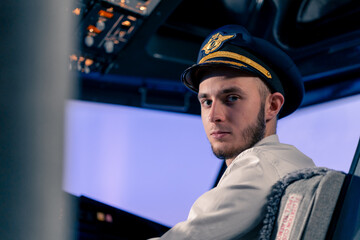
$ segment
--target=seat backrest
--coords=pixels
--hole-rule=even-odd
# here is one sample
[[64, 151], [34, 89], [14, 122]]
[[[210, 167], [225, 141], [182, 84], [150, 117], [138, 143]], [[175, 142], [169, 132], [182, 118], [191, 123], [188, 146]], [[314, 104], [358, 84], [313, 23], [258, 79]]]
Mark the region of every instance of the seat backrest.
[[267, 211], [263, 226], [260, 235], [260, 240], [268, 240], [272, 239], [281, 240], [311, 240], [315, 239], [318, 240], [325, 239], [334, 209], [336, 205], [339, 194], [345, 178], [346, 174], [325, 168], [319, 168], [318, 167], [299, 170], [291, 173], [281, 179], [274, 185], [271, 193], [268, 199]]
[[360, 176], [360, 137], [358, 144], [349, 172], [346, 177], [344, 185], [342, 189], [341, 195], [334, 213], [327, 237], [333, 240], [340, 240], [345, 239], [360, 240]]

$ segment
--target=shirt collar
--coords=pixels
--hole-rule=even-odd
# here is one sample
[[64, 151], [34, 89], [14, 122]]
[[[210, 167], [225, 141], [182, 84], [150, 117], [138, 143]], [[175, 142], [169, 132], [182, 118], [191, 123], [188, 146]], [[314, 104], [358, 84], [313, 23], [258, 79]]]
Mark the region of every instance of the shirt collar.
[[269, 145], [275, 144], [280, 142], [279, 141], [278, 135], [274, 134], [272, 135], [270, 135], [264, 138], [258, 142], [252, 147], [248, 149], [245, 150], [238, 155], [227, 168], [227, 171], [231, 171], [229, 170], [234, 163], [244, 155], [248, 153], [249, 152], [253, 151], [254, 147]]
[[271, 143], [279, 143], [279, 139], [278, 135], [274, 134], [269, 136], [268, 136], [264, 138], [254, 145], [254, 147], [258, 146], [267, 145]]

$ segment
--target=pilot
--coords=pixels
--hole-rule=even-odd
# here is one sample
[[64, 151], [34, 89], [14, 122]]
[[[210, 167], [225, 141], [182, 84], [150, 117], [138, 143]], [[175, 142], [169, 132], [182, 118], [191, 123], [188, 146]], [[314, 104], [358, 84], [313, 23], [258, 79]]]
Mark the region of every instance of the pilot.
[[246, 29], [237, 25], [227, 25], [216, 30], [207, 37], [201, 46], [196, 64], [185, 70], [182, 76], [182, 81], [188, 88], [197, 93], [201, 108], [201, 116], [204, 128], [214, 154], [226, 162], [227, 168], [217, 186], [199, 197], [194, 203], [186, 220], [177, 224], [164, 234], [160, 239], [192, 239], [196, 240], [245, 239], [258, 239], [260, 230], [263, 224], [267, 199], [272, 187], [277, 181], [288, 173], [304, 168], [315, 167], [313, 161], [293, 146], [281, 143], [276, 133], [278, 119], [283, 118], [294, 112], [300, 106], [304, 93], [304, 88], [298, 69], [289, 56], [267, 41], [250, 35]]

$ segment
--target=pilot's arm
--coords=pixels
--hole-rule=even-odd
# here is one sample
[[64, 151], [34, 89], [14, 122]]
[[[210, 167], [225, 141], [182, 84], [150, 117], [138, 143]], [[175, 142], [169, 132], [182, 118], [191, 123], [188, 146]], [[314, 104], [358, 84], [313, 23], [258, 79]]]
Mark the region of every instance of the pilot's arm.
[[251, 155], [240, 161], [235, 161], [229, 167], [220, 181], [218, 186], [207, 192], [197, 199], [191, 209], [187, 220], [177, 224], [162, 236], [160, 240], [178, 240], [183, 239], [206, 240], [215, 239], [213, 240], [230, 239], [257, 239], [259, 231], [262, 225], [262, 220], [264, 216], [264, 207], [267, 201], [267, 197], [273, 185], [279, 177], [276, 169], [272, 166], [264, 165], [256, 155]]

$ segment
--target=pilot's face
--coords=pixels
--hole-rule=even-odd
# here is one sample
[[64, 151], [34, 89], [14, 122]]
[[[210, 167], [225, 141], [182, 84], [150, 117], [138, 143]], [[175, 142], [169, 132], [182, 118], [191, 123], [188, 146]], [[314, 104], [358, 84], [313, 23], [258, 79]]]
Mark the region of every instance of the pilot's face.
[[259, 89], [259, 84], [263, 84], [259, 78], [247, 75], [241, 75], [233, 71], [223, 74], [217, 72], [210, 74], [205, 74], [199, 86], [199, 91], [198, 96], [201, 106], [201, 114], [204, 127], [214, 153], [217, 157], [231, 161], [239, 154], [243, 151], [251, 147], [264, 137], [265, 131], [264, 103], [262, 102]]

